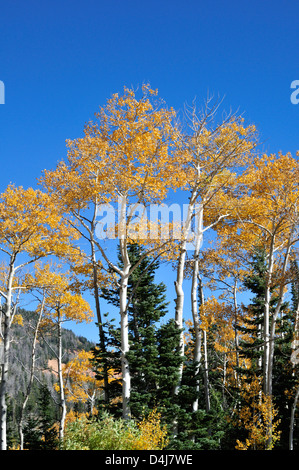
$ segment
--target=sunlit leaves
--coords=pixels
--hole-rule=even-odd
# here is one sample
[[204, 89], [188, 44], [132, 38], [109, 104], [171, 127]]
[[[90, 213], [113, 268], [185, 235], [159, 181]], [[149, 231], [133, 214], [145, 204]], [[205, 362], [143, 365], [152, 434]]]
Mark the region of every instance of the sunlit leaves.
[[119, 195], [124, 195], [136, 197], [140, 200], [164, 199], [168, 188], [177, 186], [177, 182], [180, 178], [178, 162], [175, 157], [175, 152], [180, 141], [180, 134], [175, 124], [175, 111], [164, 108], [152, 98], [157, 94], [148, 86], [143, 86], [140, 97], [132, 90], [125, 88], [122, 96], [115, 94], [108, 100], [106, 105], [96, 114], [96, 121], [87, 123], [84, 130], [84, 137], [67, 142], [69, 150], [67, 165], [63, 161], [54, 172], [46, 171], [43, 180], [48, 189], [56, 189], [63, 193], [65, 205], [80, 206], [86, 204], [91, 201], [101, 203], [116, 200]]
[[4, 252], [16, 255], [22, 252], [28, 254], [31, 258], [44, 256], [50, 254], [65, 254], [67, 251], [67, 243], [73, 233], [70, 227], [67, 227], [62, 221], [61, 213], [57, 210], [53, 199], [47, 194], [39, 190], [27, 189], [10, 185], [0, 196], [0, 247]]

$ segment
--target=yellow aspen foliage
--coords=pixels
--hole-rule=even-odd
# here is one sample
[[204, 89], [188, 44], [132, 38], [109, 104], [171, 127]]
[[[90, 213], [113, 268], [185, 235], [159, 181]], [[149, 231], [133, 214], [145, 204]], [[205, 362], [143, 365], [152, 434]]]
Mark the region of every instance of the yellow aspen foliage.
[[246, 383], [242, 383], [242, 388], [241, 395], [245, 402], [245, 404], [237, 413], [239, 420], [235, 424], [240, 424], [248, 431], [248, 436], [244, 442], [237, 440], [236, 447], [237, 450], [271, 450], [280, 438], [281, 431], [277, 430], [281, 420], [277, 419], [278, 413], [273, 403], [271, 396], [263, 394], [261, 383], [259, 379], [256, 377], [251, 380], [250, 384]]
[[72, 233], [75, 237], [75, 232], [63, 222], [61, 216], [53, 198], [40, 190], [26, 189], [9, 185], [4, 193], [0, 194], [0, 242], [5, 248], [4, 252], [17, 254], [22, 252], [27, 254], [32, 258], [44, 256], [50, 254], [65, 254], [68, 250], [68, 242]]
[[[298, 222], [298, 195], [299, 165], [298, 161], [289, 154], [284, 155], [280, 153], [277, 155], [263, 155], [262, 157], [255, 159], [254, 164], [248, 168], [241, 177], [239, 182], [243, 192], [238, 210], [240, 219], [245, 222], [244, 228], [251, 226], [254, 230], [246, 230], [244, 235], [251, 240], [252, 245], [257, 245], [257, 238], [267, 246], [272, 238], [268, 235], [275, 233], [275, 237], [276, 247], [284, 246], [294, 227]], [[241, 235], [240, 230], [238, 235]]]
[[161, 414], [154, 408], [147, 417], [143, 418], [143, 420], [138, 423], [139, 435], [134, 442], [134, 450], [162, 450], [167, 445], [168, 441], [167, 434], [167, 427], [161, 424]]
[[27, 280], [27, 284], [42, 288], [46, 291], [45, 314], [45, 319], [49, 318], [53, 320], [57, 320], [57, 312], [63, 321], [68, 320], [72, 320], [76, 322], [80, 322], [84, 321], [89, 322], [93, 319], [93, 313], [89, 304], [80, 294], [71, 291], [71, 279], [69, 271], [64, 271], [61, 264], [48, 263], [43, 265], [36, 264], [34, 276], [29, 274], [26, 278]]
[[68, 151], [68, 163], [60, 162], [55, 171], [44, 171], [43, 183], [51, 193], [56, 193], [64, 207], [77, 212], [87, 207], [89, 201], [98, 204], [112, 201], [116, 202], [119, 196], [136, 197], [141, 202], [157, 200], [162, 200], [170, 187], [175, 188], [181, 185], [181, 179], [184, 175], [179, 171], [180, 162], [177, 156], [177, 148], [180, 144], [181, 136], [175, 124], [176, 112], [172, 109], [168, 110], [155, 102], [157, 91], [152, 90], [148, 85], [144, 85], [138, 98], [133, 90], [125, 88], [122, 97], [115, 93], [99, 111], [95, 116], [95, 122], [88, 122], [84, 129], [84, 137], [67, 141]]
[[11, 323], [16, 324], [20, 326], [23, 326], [23, 318], [21, 314], [16, 314], [15, 316], [14, 314], [13, 321], [13, 322]]
[[[237, 364], [235, 338], [235, 330], [234, 326], [235, 318], [235, 313], [233, 310], [231, 305], [225, 302], [221, 302], [213, 296], [208, 299], [206, 299], [204, 304], [200, 306], [199, 311], [200, 326], [201, 330], [209, 334], [209, 338], [212, 340], [213, 346], [218, 356], [222, 355], [226, 365], [225, 383], [228, 387], [230, 380], [234, 381], [234, 371]], [[186, 323], [188, 329], [185, 334], [186, 354], [190, 356], [194, 347], [194, 341], [191, 335], [193, 324], [189, 319]]]
[[[63, 375], [65, 382], [65, 395], [68, 401], [73, 402], [83, 402], [92, 401], [97, 393], [99, 395], [102, 389], [103, 383], [95, 378], [95, 373], [93, 369], [91, 361], [93, 354], [90, 352], [82, 350], [76, 353], [78, 354], [73, 359], [63, 366]], [[54, 383], [54, 388], [59, 392], [59, 385]]]

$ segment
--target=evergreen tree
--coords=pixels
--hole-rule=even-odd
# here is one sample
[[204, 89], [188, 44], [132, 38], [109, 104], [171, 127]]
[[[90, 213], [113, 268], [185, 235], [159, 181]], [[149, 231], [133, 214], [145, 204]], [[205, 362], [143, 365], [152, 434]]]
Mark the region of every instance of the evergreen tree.
[[41, 450], [42, 439], [42, 435], [40, 427], [40, 423], [39, 416], [33, 415], [35, 414], [31, 414], [27, 416], [26, 422], [23, 429], [24, 437], [24, 449], [29, 450]]
[[42, 439], [40, 444], [41, 450], [53, 450], [57, 449], [58, 443], [57, 430], [52, 426], [58, 421], [57, 408], [54, 404], [49, 390], [47, 385], [43, 384], [40, 389], [38, 400], [38, 404], [40, 419], [40, 428], [42, 435]]
[[[181, 358], [179, 350], [180, 331], [173, 319], [166, 321], [167, 305], [165, 299], [165, 287], [163, 283], [155, 284], [155, 272], [159, 265], [158, 261], [145, 257], [128, 281], [128, 297], [130, 301], [128, 306], [130, 341], [130, 350], [128, 356], [131, 375], [131, 391], [130, 406], [133, 418], [139, 418], [154, 408], [161, 412], [163, 424], [168, 424], [170, 438], [168, 449], [218, 449], [226, 426], [220, 395], [214, 390], [210, 411], [206, 411], [203, 369], [199, 372], [202, 386], [198, 392], [196, 388], [196, 378], [197, 364], [190, 360], [185, 355], [182, 382], [178, 395], [174, 393]], [[121, 377], [120, 358], [119, 350], [120, 344], [120, 329], [114, 326], [114, 320], [105, 324], [109, 347], [105, 357], [116, 377]], [[121, 404], [119, 399], [121, 395], [121, 383], [117, 379], [110, 383], [109, 395], [110, 399], [109, 410], [120, 417], [121, 414]], [[102, 296], [110, 303], [118, 307], [118, 294], [117, 289], [105, 289]], [[142, 255], [142, 249], [136, 245], [129, 245], [129, 255], [133, 266]], [[102, 378], [101, 371], [104, 356], [102, 350], [94, 350], [98, 369], [98, 378]], [[192, 405], [194, 401], [195, 394], [199, 394], [199, 411], [193, 411]], [[213, 377], [216, 384], [219, 377]]]
[[[238, 329], [250, 337], [250, 341], [240, 341], [240, 357], [249, 358], [251, 361], [251, 368], [244, 369], [240, 369], [244, 379], [250, 382], [253, 376], [262, 377], [263, 336], [262, 332], [263, 326], [265, 288], [267, 268], [266, 261], [266, 255], [263, 249], [256, 249], [252, 259], [252, 272], [244, 279], [244, 286], [248, 288], [254, 295], [249, 305], [244, 309], [247, 314], [244, 327], [239, 326]], [[280, 422], [279, 430], [281, 431], [280, 439], [276, 445], [276, 448], [287, 450], [290, 419], [290, 405], [287, 391], [293, 390], [294, 384], [294, 376], [292, 372], [292, 365], [290, 361], [291, 351], [292, 332], [294, 327], [293, 322], [294, 322], [293, 315], [288, 302], [284, 302], [281, 308], [281, 316], [277, 318], [273, 368], [273, 402], [278, 411]], [[270, 313], [274, 312], [278, 299], [275, 293], [275, 281], [271, 287], [271, 292]]]
[[58, 420], [58, 411], [57, 407], [54, 403], [47, 385], [44, 384], [39, 387], [34, 386], [27, 409], [26, 416], [26, 422], [23, 429], [24, 435], [24, 448], [28, 450], [56, 450], [58, 446], [57, 430], [53, 426]]
[[[214, 341], [213, 332], [208, 335], [209, 377], [210, 407], [207, 409], [204, 371], [202, 362], [199, 365], [193, 361], [193, 353], [187, 344], [185, 351], [185, 359], [181, 385], [179, 393], [176, 399], [177, 409], [177, 432], [170, 441], [169, 448], [179, 450], [215, 450], [221, 448], [221, 442], [227, 427], [227, 422], [225, 418], [225, 409], [222, 398], [221, 390], [222, 384], [219, 370], [219, 360], [214, 350]], [[194, 330], [191, 326], [189, 332], [192, 340], [190, 344], [194, 344], [195, 339]], [[195, 412], [193, 405], [196, 398], [198, 399], [198, 408]]]
[[[131, 392], [130, 405], [133, 417], [139, 418], [155, 407], [173, 408], [173, 391], [179, 360], [178, 351], [179, 331], [173, 320], [162, 324], [163, 319], [167, 313], [166, 290], [164, 283], [155, 283], [155, 273], [159, 266], [159, 262], [151, 257], [145, 256], [130, 277], [128, 283], [128, 305], [130, 348], [128, 355], [131, 377]], [[94, 352], [100, 369], [102, 360], [106, 360], [116, 376], [120, 376], [120, 356], [119, 352], [120, 340], [120, 329], [114, 327], [114, 323], [110, 321], [105, 324], [107, 331], [109, 350], [105, 357], [102, 350]], [[115, 413], [119, 407], [119, 403], [116, 398], [121, 396], [120, 382], [114, 379], [110, 384], [109, 394], [110, 398], [110, 409]], [[142, 247], [132, 243], [128, 248], [131, 265], [135, 265], [143, 255]], [[117, 289], [103, 289], [102, 295], [110, 303], [118, 307], [118, 293]], [[99, 379], [102, 373], [98, 372]]]
[[[254, 295], [250, 303], [247, 307], [243, 306], [246, 315], [243, 319], [244, 325], [237, 325], [237, 328], [240, 332], [249, 336], [248, 340], [242, 339], [240, 342], [240, 357], [244, 357], [251, 360], [251, 369], [241, 368], [240, 372], [251, 381], [253, 375], [260, 377], [262, 376], [263, 337], [262, 333], [264, 318], [264, 306], [265, 298], [266, 274], [267, 270], [266, 261], [266, 254], [264, 250], [257, 248], [254, 252], [251, 263], [251, 273], [245, 277], [243, 285]], [[273, 301], [271, 307], [273, 307]]]
[[292, 300], [292, 309], [294, 313], [297, 311], [299, 300], [299, 270], [298, 261], [295, 259], [291, 261], [292, 282], [291, 286]]

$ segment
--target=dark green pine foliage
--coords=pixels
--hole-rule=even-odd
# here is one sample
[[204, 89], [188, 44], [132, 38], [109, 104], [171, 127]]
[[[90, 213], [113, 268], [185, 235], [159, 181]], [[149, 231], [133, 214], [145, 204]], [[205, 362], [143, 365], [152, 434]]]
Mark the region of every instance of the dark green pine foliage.
[[[292, 342], [294, 338], [294, 333], [296, 314], [299, 298], [299, 269], [296, 259], [291, 264], [292, 281], [291, 288], [291, 300], [290, 305], [285, 307], [283, 316], [278, 319], [276, 344], [274, 360], [273, 385], [273, 394], [275, 398], [275, 402], [279, 409], [279, 416], [281, 420], [280, 427], [281, 437], [276, 447], [279, 450], [289, 450], [289, 440], [290, 412], [294, 397], [298, 384], [298, 366], [294, 366], [290, 359], [292, 352]], [[295, 451], [299, 449], [299, 441], [298, 424], [297, 426], [297, 433], [295, 427], [293, 447]]]
[[[128, 308], [129, 320], [130, 348], [128, 356], [131, 375], [131, 397], [130, 404], [133, 417], [138, 419], [155, 407], [161, 412], [162, 422], [168, 425], [170, 438], [169, 449], [201, 449], [206, 450], [219, 449], [225, 426], [220, 394], [214, 393], [211, 402], [211, 410], [206, 413], [205, 406], [203, 371], [200, 369], [200, 391], [196, 391], [195, 365], [192, 361], [185, 360], [181, 387], [178, 395], [174, 395], [174, 391], [178, 378], [178, 372], [181, 359], [179, 352], [179, 344], [180, 332], [173, 319], [165, 321], [167, 306], [165, 298], [165, 287], [163, 283], [155, 284], [155, 273], [159, 266], [158, 261], [145, 257], [131, 277], [128, 286], [128, 298], [134, 292]], [[120, 360], [120, 329], [114, 326], [114, 320], [105, 324], [108, 341], [108, 352], [106, 359], [115, 373], [121, 377]], [[110, 401], [109, 410], [116, 414], [121, 414], [121, 403], [114, 398], [121, 396], [121, 383], [116, 381], [111, 383], [109, 393]], [[103, 290], [103, 297], [109, 302], [117, 307], [119, 306], [118, 293], [117, 289]], [[128, 250], [132, 266], [142, 257], [142, 249], [136, 245], [130, 245]], [[194, 413], [192, 406], [196, 393], [199, 393], [199, 410]], [[99, 369], [103, 360], [103, 354], [100, 350], [97, 356]], [[100, 371], [97, 376], [102, 379]]]
[[[130, 299], [128, 307], [130, 350], [128, 354], [131, 377], [131, 393], [130, 406], [133, 417], [139, 418], [155, 407], [162, 407], [167, 408], [167, 414], [174, 413], [172, 395], [177, 376], [180, 359], [178, 355], [179, 331], [172, 319], [162, 324], [167, 313], [166, 286], [162, 283], [155, 283], [155, 274], [159, 266], [159, 261], [149, 257], [145, 256], [130, 277], [128, 285], [128, 299]], [[105, 359], [102, 350], [95, 354], [100, 367], [103, 360], [107, 360], [110, 368], [114, 370], [115, 374], [121, 376], [120, 361], [120, 329], [114, 326], [114, 320], [105, 324], [108, 347]], [[121, 396], [121, 381], [112, 381], [109, 386], [110, 410], [116, 413], [120, 411], [120, 403], [115, 398]], [[128, 252], [132, 267], [138, 262], [143, 255], [142, 248], [136, 244], [128, 245]], [[118, 288], [102, 290], [102, 297], [115, 306], [119, 308], [119, 297]], [[119, 266], [121, 266], [121, 259], [119, 255]], [[101, 378], [100, 371], [97, 376]]]
[[54, 403], [47, 385], [44, 384], [39, 387], [35, 387], [35, 391], [33, 395], [35, 400], [34, 407], [29, 403], [26, 421], [23, 432], [24, 432], [24, 448], [28, 450], [58, 450], [58, 442], [57, 431], [53, 426], [58, 420], [57, 408]]
[[[169, 449], [180, 450], [219, 450], [221, 447], [221, 442], [227, 427], [221, 391], [221, 379], [216, 371], [218, 364], [218, 358], [214, 353], [212, 337], [208, 344], [209, 369], [210, 393], [210, 409], [207, 411], [205, 393], [203, 364], [198, 364], [193, 361], [193, 351], [186, 347], [182, 381], [179, 393], [176, 398], [177, 412], [177, 433], [171, 439], [169, 445]], [[194, 328], [190, 327], [189, 333], [194, 343], [195, 337]], [[198, 411], [193, 411], [193, 402], [198, 397]]]
[[[117, 417], [121, 417], [122, 413], [122, 407], [120, 399], [122, 394], [121, 375], [121, 355], [120, 351], [121, 339], [121, 335], [120, 328], [114, 325], [115, 319], [111, 319], [103, 323], [103, 329], [106, 340], [106, 350], [102, 351], [100, 343], [92, 350], [94, 359], [92, 360], [96, 374], [96, 378], [99, 380], [104, 381], [103, 368], [105, 362], [109, 376], [109, 389], [103, 391], [109, 396], [108, 400], [100, 400], [98, 404], [98, 410], [100, 413], [105, 410], [110, 412]], [[107, 318], [108, 314], [107, 313], [102, 316]]]
[[[262, 378], [263, 372], [262, 368], [263, 348], [263, 337], [264, 307], [267, 265], [266, 264], [266, 254], [264, 249], [256, 248], [252, 256], [251, 263], [251, 270], [244, 280], [243, 285], [247, 290], [253, 294], [248, 306], [243, 305], [243, 309], [245, 314], [242, 319], [242, 324], [235, 324], [236, 332], [250, 336], [250, 342], [243, 339], [239, 341], [239, 367], [235, 370], [242, 378], [250, 384], [254, 376]], [[223, 450], [234, 450], [237, 439], [244, 441], [247, 437], [247, 431], [242, 427], [235, 425], [229, 425], [221, 444]], [[242, 398], [240, 397], [239, 388], [231, 387], [230, 392], [233, 400], [231, 406], [237, 403], [240, 409], [243, 404]], [[242, 367], [243, 362], [243, 358], [250, 359], [252, 364], [250, 369]]]
[[[291, 351], [292, 332], [294, 331], [294, 315], [290, 307], [288, 302], [284, 302], [281, 307], [281, 313], [276, 323], [276, 328], [273, 371], [273, 400], [275, 405], [278, 410], [278, 417], [280, 420], [279, 430], [281, 431], [281, 436], [279, 441], [276, 445], [276, 449], [288, 450], [288, 441], [290, 418], [290, 408], [291, 404], [286, 391], [293, 390], [295, 383], [295, 378], [293, 374], [292, 365], [290, 361]], [[251, 370], [240, 369], [240, 373], [250, 382], [253, 374], [262, 378], [262, 370], [261, 366], [262, 362], [263, 349], [262, 345], [263, 341], [264, 304], [267, 266], [266, 257], [264, 249], [256, 249], [252, 259], [252, 271], [245, 279], [244, 284], [254, 295], [248, 307], [244, 308], [251, 318], [246, 320], [246, 325], [238, 330], [249, 333], [253, 341], [252, 343], [240, 342], [240, 362], [241, 364], [241, 357], [251, 358], [252, 366]], [[271, 287], [270, 316], [270, 323], [278, 300], [275, 294], [275, 273], [273, 274], [274, 283]]]
[[[180, 362], [178, 346], [179, 346], [179, 330], [172, 319], [164, 323], [164, 318], [167, 313], [166, 290], [164, 283], [155, 284], [155, 273], [159, 266], [158, 261], [146, 257], [132, 274], [129, 284], [129, 294], [134, 291], [132, 301], [129, 306], [130, 349], [128, 356], [132, 377], [131, 409], [134, 416], [138, 417], [152, 409], [161, 406], [170, 414], [174, 407], [173, 392], [177, 379], [177, 375]], [[130, 259], [133, 266], [143, 253], [138, 245], [131, 245], [130, 250]]]
[[169, 321], [161, 325], [157, 330], [156, 337], [157, 347], [157, 354], [153, 363], [153, 368], [155, 375], [155, 387], [153, 387], [149, 404], [149, 408], [157, 407], [162, 414], [165, 424], [171, 425], [179, 412], [179, 398], [174, 396], [174, 390], [178, 380], [178, 371], [181, 364], [181, 358], [179, 350], [180, 334], [180, 330], [172, 318]]
[[40, 419], [40, 429], [42, 436], [41, 440], [40, 445], [41, 450], [53, 450], [57, 449], [58, 445], [58, 441], [57, 430], [53, 426], [58, 420], [58, 411], [56, 406], [54, 406], [53, 400], [50, 392], [46, 384], [41, 385], [38, 400], [38, 404]]
[[[253, 367], [250, 370], [241, 368], [239, 372], [245, 376], [250, 382], [253, 375], [261, 377], [263, 372], [261, 367], [262, 363], [263, 349], [263, 332], [265, 293], [267, 268], [266, 261], [266, 254], [263, 249], [257, 248], [252, 256], [251, 267], [251, 272], [244, 280], [244, 287], [248, 289], [254, 295], [250, 303], [247, 307], [243, 307], [246, 315], [245, 325], [236, 327], [240, 332], [249, 334], [252, 342], [240, 341], [239, 349], [240, 357], [250, 358]], [[273, 306], [273, 300], [271, 300], [270, 310]], [[242, 363], [241, 358], [239, 363]]]

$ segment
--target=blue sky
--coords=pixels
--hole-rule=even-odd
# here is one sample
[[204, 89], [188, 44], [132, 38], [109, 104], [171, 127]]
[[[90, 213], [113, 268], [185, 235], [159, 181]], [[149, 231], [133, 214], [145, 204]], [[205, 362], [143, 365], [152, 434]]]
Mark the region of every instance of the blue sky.
[[57, 162], [66, 156], [65, 140], [82, 135], [83, 126], [114, 92], [121, 91], [124, 85], [136, 87], [148, 81], [168, 104], [179, 111], [196, 97], [199, 104], [210, 93], [224, 98], [224, 107], [244, 114], [246, 121], [255, 123], [259, 130], [264, 150], [268, 152], [289, 151], [294, 154], [298, 148], [299, 106], [291, 103], [291, 82], [299, 79], [299, 39], [298, 26], [299, 4], [293, 1], [258, 0], [245, 1], [157, 0], [145, 2], [133, 0], [68, 0], [26, 0], [14, 0], [0, 4], [0, 79], [5, 84], [5, 104], [0, 104], [0, 155], [1, 161], [0, 192], [11, 182], [25, 187], [36, 186], [36, 180], [44, 169], [54, 168]]

